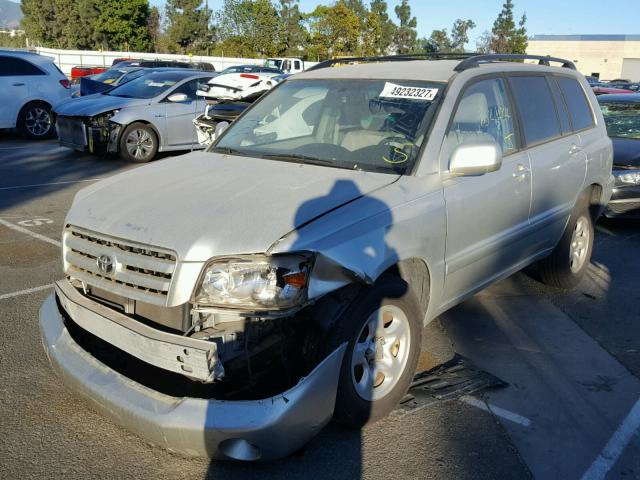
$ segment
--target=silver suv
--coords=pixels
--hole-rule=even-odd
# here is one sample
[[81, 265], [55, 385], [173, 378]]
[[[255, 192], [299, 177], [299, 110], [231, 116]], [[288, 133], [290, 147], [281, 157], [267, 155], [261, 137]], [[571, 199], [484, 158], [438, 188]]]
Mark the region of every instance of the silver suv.
[[593, 224], [612, 194], [612, 149], [598, 105], [586, 81], [567, 60], [552, 68], [548, 57], [533, 57], [539, 64], [504, 61], [526, 59], [520, 56], [478, 56], [460, 60], [401, 58], [332, 61], [286, 80], [246, 111], [207, 149], [114, 176], [78, 192], [67, 217], [63, 235], [64, 278], [39, 312], [43, 341], [52, 365], [69, 387], [84, 395], [99, 410], [156, 444], [187, 454], [252, 461], [282, 457], [296, 450], [333, 417], [356, 429], [389, 413], [406, 393], [416, 369], [423, 327], [438, 315], [492, 283], [538, 261], [543, 281], [564, 288], [575, 286], [585, 274], [593, 246]]

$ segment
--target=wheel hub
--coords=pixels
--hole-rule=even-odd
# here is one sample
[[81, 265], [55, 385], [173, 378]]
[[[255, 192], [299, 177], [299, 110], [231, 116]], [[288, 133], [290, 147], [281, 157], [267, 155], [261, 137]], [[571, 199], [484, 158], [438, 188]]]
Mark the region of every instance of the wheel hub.
[[577, 219], [572, 235], [570, 246], [570, 268], [572, 272], [577, 272], [582, 268], [586, 261], [590, 243], [590, 233], [588, 221], [583, 215]]
[[393, 390], [403, 373], [408, 361], [410, 336], [409, 322], [403, 311], [395, 305], [386, 305], [374, 312], [367, 320], [361, 331], [353, 350], [351, 366], [353, 384], [359, 396], [368, 401], [373, 401], [383, 397]]

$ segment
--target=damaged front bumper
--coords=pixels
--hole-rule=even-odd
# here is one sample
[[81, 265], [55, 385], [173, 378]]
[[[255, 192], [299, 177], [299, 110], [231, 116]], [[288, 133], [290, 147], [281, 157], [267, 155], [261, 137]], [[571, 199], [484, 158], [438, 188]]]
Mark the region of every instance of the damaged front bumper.
[[59, 116], [56, 122], [57, 133], [60, 145], [69, 148], [79, 151], [87, 151], [91, 153], [117, 153], [119, 136], [122, 126], [118, 124], [105, 119], [101, 124], [94, 118]]
[[[68, 332], [54, 293], [47, 298], [40, 310], [40, 322], [43, 344], [51, 364], [66, 385], [83, 396], [99, 411], [119, 424], [155, 444], [184, 455], [249, 461], [278, 459], [293, 453], [311, 439], [332, 417], [340, 368], [346, 345], [342, 345], [327, 357], [293, 387], [282, 393], [262, 400], [230, 401], [184, 397], [180, 398], [165, 395], [133, 381], [102, 363], [78, 345]], [[73, 315], [84, 315], [81, 310]]]

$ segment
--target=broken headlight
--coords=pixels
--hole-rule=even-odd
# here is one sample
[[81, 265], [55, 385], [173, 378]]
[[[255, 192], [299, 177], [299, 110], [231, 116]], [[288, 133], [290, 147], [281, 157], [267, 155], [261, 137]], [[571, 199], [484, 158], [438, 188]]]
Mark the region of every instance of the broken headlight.
[[286, 255], [269, 256], [255, 255], [212, 260], [204, 269], [195, 298], [197, 305], [262, 310], [272, 310], [292, 308], [305, 301], [312, 261], [312, 256], [305, 254], [288, 254]]
[[102, 128], [107, 126], [109, 119], [119, 112], [119, 110], [114, 110], [112, 111], [106, 112], [97, 116], [93, 117], [89, 120], [89, 126], [94, 127]]

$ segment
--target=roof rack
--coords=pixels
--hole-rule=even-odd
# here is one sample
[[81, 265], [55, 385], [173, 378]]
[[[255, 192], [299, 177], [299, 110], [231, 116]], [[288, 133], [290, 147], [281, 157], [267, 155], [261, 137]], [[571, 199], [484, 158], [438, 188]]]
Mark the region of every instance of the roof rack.
[[482, 64], [487, 63], [508, 61], [515, 60], [538, 60], [538, 65], [550, 66], [550, 62], [562, 63], [562, 67], [576, 70], [575, 64], [568, 60], [556, 57], [535, 55], [517, 54], [484, 54], [482, 55], [474, 55], [467, 58], [462, 61], [455, 67], [455, 71], [460, 72], [470, 68], [476, 67]]
[[345, 57], [327, 60], [319, 63], [306, 70], [309, 71], [341, 65], [367, 63], [420, 60], [466, 60], [477, 55], [473, 53], [415, 53], [411, 54], [405, 54], [382, 56]]

